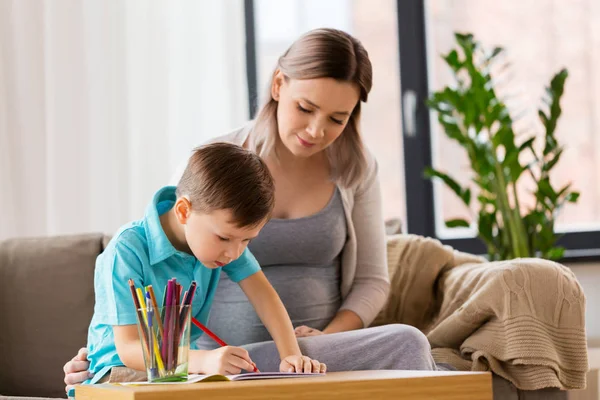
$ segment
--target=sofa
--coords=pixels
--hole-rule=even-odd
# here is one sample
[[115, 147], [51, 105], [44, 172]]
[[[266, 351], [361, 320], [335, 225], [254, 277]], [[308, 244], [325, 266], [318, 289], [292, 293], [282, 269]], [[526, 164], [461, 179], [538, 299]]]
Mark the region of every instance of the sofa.
[[[63, 366], [86, 342], [88, 325], [92, 316], [94, 301], [93, 282], [95, 259], [104, 249], [109, 238], [101, 234], [83, 234], [79, 235], [38, 238], [10, 239], [0, 242], [0, 316], [2, 320], [0, 332], [0, 396], [11, 398], [65, 398], [63, 378]], [[504, 379], [493, 376], [494, 400], [541, 399], [552, 400], [567, 399], [567, 392], [552, 388], [530, 391], [521, 391]]]

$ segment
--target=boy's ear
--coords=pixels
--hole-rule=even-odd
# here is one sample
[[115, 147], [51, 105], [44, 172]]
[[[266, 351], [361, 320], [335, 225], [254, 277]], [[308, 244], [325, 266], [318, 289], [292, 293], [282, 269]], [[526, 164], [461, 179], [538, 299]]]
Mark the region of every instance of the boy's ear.
[[280, 90], [283, 83], [284, 77], [284, 76], [280, 69], [278, 69], [274, 72], [273, 77], [271, 89], [271, 94], [272, 98], [276, 101], [279, 101], [280, 95]]
[[178, 221], [182, 224], [186, 224], [187, 220], [191, 214], [191, 202], [185, 197], [179, 197], [176, 201], [174, 208]]

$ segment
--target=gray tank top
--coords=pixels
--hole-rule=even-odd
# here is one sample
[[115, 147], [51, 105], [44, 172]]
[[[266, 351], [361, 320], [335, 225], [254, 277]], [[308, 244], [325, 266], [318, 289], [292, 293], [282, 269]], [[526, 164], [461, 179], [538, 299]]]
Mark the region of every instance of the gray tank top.
[[[260, 264], [266, 276], [281, 298], [289, 314], [294, 326], [305, 325], [322, 330], [336, 314], [341, 304], [340, 281], [340, 256], [347, 238], [347, 227], [340, 193], [337, 187], [329, 202], [321, 211], [306, 217], [295, 219], [271, 219], [256, 238], [249, 244], [249, 248]], [[208, 327], [230, 345], [238, 346], [272, 339], [243, 292], [237, 284], [228, 279], [226, 274], [222, 273], [215, 295], [208, 323]], [[218, 346], [206, 335], [202, 335], [197, 344], [202, 349], [212, 349]]]

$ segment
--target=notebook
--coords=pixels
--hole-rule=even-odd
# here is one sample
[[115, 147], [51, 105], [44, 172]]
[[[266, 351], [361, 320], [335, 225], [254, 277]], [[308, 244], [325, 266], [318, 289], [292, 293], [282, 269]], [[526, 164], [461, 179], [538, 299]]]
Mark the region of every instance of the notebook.
[[190, 374], [187, 381], [175, 382], [121, 382], [120, 385], [171, 385], [190, 384], [200, 382], [236, 381], [270, 379], [293, 378], [321, 377], [327, 375], [324, 373], [302, 373], [270, 372], [263, 372], [259, 373], [249, 373], [234, 375], [208, 375]]

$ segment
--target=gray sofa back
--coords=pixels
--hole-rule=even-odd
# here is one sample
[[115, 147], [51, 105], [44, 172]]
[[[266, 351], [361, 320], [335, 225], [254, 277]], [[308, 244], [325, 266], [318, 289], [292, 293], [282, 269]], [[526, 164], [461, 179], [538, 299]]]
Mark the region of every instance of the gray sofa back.
[[93, 280], [95, 260], [104, 247], [105, 239], [101, 233], [80, 235], [43, 238], [13, 239], [0, 242], [0, 395], [52, 397], [65, 397], [63, 378], [63, 364], [77, 353], [78, 349], [87, 344], [87, 329], [93, 313], [94, 299]]

